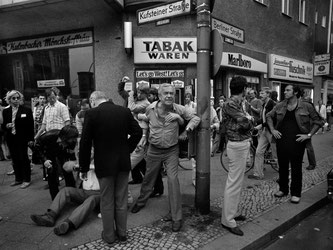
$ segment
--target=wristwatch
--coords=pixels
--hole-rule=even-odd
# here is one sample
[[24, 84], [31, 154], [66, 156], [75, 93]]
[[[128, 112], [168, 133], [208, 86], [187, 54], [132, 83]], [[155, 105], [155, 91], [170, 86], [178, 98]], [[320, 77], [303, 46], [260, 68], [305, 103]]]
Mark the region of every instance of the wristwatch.
[[306, 135], [311, 138], [312, 136], [312, 134], [310, 133]]

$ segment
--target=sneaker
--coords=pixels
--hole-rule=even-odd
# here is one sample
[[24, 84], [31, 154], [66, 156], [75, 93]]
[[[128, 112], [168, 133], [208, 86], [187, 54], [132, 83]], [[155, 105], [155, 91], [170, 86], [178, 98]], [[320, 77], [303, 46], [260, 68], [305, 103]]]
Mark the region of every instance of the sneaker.
[[68, 222], [64, 221], [54, 228], [54, 233], [59, 236], [62, 235], [64, 235], [68, 233], [70, 227]]
[[14, 170], [7, 172], [7, 175], [14, 175]]
[[283, 193], [285, 192], [279, 191], [273, 195], [276, 196], [274, 197], [280, 198], [287, 195], [288, 194]]
[[294, 196], [292, 196], [290, 201], [292, 201], [290, 202], [296, 204], [300, 202], [300, 197]]
[[307, 170], [314, 170], [316, 166], [308, 165], [310, 166], [306, 167]]
[[31, 220], [35, 222], [38, 226], [43, 226], [50, 227], [54, 226], [55, 222], [54, 218], [49, 214], [47, 213], [43, 215], [36, 215], [34, 214], [30, 216]]

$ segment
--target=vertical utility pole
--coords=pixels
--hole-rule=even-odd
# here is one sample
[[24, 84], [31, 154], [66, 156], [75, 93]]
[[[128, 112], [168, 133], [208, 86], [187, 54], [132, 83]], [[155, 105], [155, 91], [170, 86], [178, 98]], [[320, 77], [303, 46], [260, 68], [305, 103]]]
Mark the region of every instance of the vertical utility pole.
[[208, 214], [210, 211], [210, 88], [210, 76], [211, 68], [210, 70], [211, 38], [211, 28], [210, 24], [211, 20], [210, 5], [210, 0], [197, 0], [197, 80], [197, 115], [201, 118], [201, 122], [198, 128], [196, 170], [196, 182], [195, 205], [196, 209], [202, 214]]

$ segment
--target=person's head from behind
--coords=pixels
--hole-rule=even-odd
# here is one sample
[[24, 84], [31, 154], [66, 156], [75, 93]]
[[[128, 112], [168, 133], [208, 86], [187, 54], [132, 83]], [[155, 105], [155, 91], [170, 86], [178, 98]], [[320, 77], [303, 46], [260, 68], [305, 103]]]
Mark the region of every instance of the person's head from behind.
[[270, 96], [271, 94], [271, 90], [268, 88], [263, 88], [259, 91], [261, 92], [259, 93], [261, 101], [266, 102]]
[[246, 89], [247, 87], [247, 83], [246, 78], [240, 76], [236, 76], [231, 79], [230, 86], [230, 91], [231, 95], [238, 95], [242, 94], [242, 96], [245, 96]]
[[173, 105], [175, 97], [175, 86], [170, 84], [171, 83], [163, 83], [159, 88], [158, 92], [159, 94], [159, 98], [162, 104], [168, 106]]
[[79, 136], [79, 133], [77, 129], [74, 125], [65, 125], [60, 131], [58, 136], [59, 138], [58, 142], [63, 148], [74, 149], [76, 145], [78, 136]]
[[93, 108], [98, 106], [100, 103], [108, 101], [108, 97], [107, 96], [104, 92], [100, 91], [95, 91], [90, 95], [90, 99], [89, 99], [91, 107]]
[[12, 90], [8, 92], [7, 91], [6, 98], [5, 96], [6, 101], [10, 106], [14, 107], [18, 107], [21, 103], [23, 99], [23, 94], [16, 90]]
[[85, 98], [84, 100], [83, 98], [80, 104], [80, 109], [86, 111], [84, 110], [88, 110], [90, 108], [90, 104], [88, 99]]
[[189, 104], [192, 100], [193, 102], [193, 97], [191, 93], [186, 93], [185, 96], [185, 104]]
[[300, 97], [302, 92], [299, 86], [291, 85], [287, 85], [284, 92], [285, 98], [286, 99], [288, 100], [295, 97], [298, 98]]
[[56, 91], [52, 88], [48, 88], [50, 89], [46, 89], [45, 92], [46, 97], [48, 102], [52, 105], [57, 101], [57, 95]]

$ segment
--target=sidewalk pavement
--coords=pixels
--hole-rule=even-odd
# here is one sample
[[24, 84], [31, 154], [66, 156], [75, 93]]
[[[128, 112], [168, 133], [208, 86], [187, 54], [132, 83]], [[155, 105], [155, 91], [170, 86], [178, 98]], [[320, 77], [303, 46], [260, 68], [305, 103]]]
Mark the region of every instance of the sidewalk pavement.
[[[222, 168], [220, 163], [219, 154], [211, 158], [211, 177], [210, 184], [211, 212], [207, 215], [201, 215], [194, 209], [194, 201], [195, 189], [191, 183], [191, 170], [186, 170], [179, 168], [179, 177], [183, 201], [183, 210], [184, 220], [182, 230], [176, 234], [171, 231], [171, 222], [162, 222], [161, 218], [168, 213], [168, 206], [166, 177], [164, 178], [165, 194], [158, 198], [153, 198], [149, 200], [145, 208], [136, 214], [128, 213], [128, 240], [126, 244], [120, 244], [110, 248], [101, 240], [102, 223], [101, 219], [97, 218], [97, 213], [93, 213], [81, 227], [65, 236], [60, 237], [55, 235], [52, 228], [36, 226], [30, 219], [30, 213], [43, 214], [51, 203], [49, 191], [44, 189], [46, 182], [42, 182], [42, 172], [39, 166], [35, 166], [32, 173], [32, 185], [26, 189], [9, 186], [14, 177], [5, 175], [11, 168], [10, 161], [0, 162], [0, 215], [2, 219], [0, 223], [0, 249], [98, 249], [234, 249], [258, 249], [279, 236], [289, 228], [327, 201], [325, 198], [327, 189], [326, 178], [327, 173], [333, 166], [333, 157], [331, 153], [333, 145], [333, 132], [322, 135], [318, 134], [313, 138], [313, 142], [317, 158], [317, 168], [312, 171], [305, 170], [307, 159], [305, 155], [303, 167], [303, 192], [301, 202], [296, 205], [289, 202], [290, 197], [276, 198], [272, 195], [277, 191], [278, 186], [276, 182], [278, 175], [270, 166], [266, 167], [265, 180], [261, 181], [251, 180], [245, 177], [239, 208], [239, 212], [248, 218], [239, 224], [244, 233], [243, 237], [236, 236], [221, 227], [220, 223], [223, 191], [227, 174]], [[130, 189], [134, 198], [138, 197], [141, 185], [129, 185]], [[67, 207], [57, 222], [63, 221], [73, 209], [75, 205]], [[181, 165], [190, 168], [190, 161], [184, 161]]]

